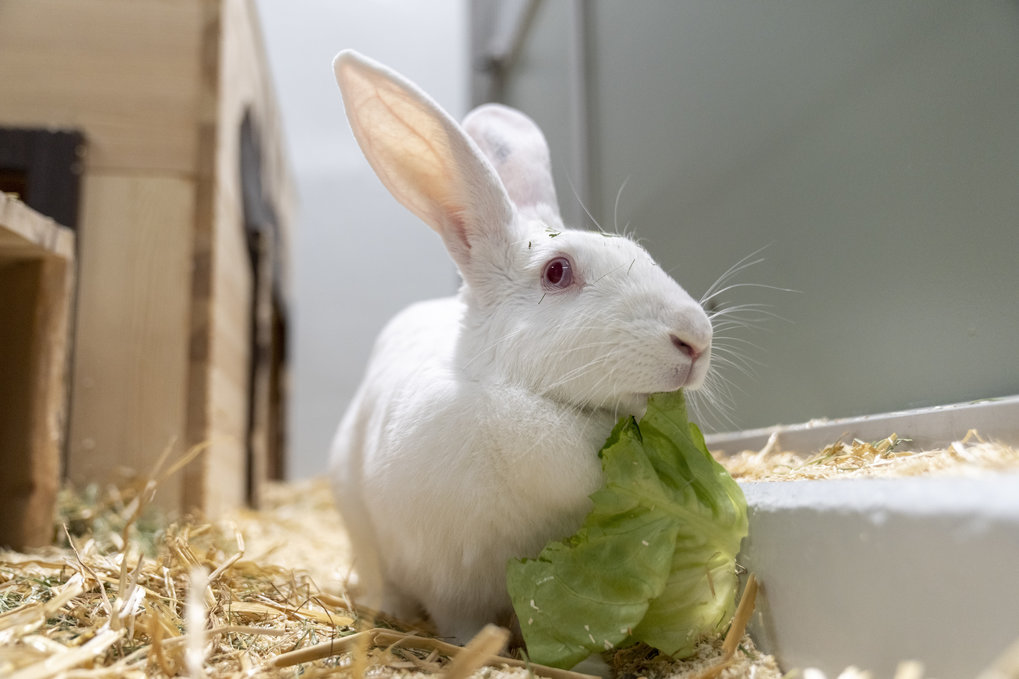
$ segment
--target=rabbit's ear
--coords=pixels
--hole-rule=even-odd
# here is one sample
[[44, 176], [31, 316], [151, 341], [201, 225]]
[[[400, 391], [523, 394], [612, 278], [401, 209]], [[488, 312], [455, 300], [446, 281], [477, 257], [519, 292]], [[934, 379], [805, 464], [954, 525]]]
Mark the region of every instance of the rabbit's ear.
[[512, 201], [523, 213], [538, 206], [548, 206], [557, 216], [559, 211], [551, 170], [549, 149], [543, 134], [534, 121], [516, 109], [497, 104], [486, 104], [475, 109], [464, 119], [463, 126], [496, 169]]
[[463, 276], [468, 279], [472, 261], [488, 249], [508, 251], [509, 229], [515, 212], [506, 191], [491, 166], [454, 120], [423, 92], [395, 72], [350, 50], [340, 53], [332, 63], [352, 131], [367, 159], [383, 183], [400, 202], [440, 234]]

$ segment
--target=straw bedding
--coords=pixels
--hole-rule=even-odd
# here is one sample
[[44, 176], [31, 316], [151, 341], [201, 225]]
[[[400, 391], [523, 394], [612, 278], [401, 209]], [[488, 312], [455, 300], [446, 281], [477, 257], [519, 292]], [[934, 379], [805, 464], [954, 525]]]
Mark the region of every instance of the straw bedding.
[[844, 478], [963, 475], [968, 476], [1019, 470], [1019, 449], [981, 438], [978, 432], [971, 429], [964, 438], [940, 450], [915, 450], [908, 439], [901, 439], [894, 433], [882, 440], [873, 442], [855, 440], [834, 442], [815, 454], [805, 455], [783, 450], [778, 435], [772, 436], [761, 451], [746, 451], [720, 460], [731, 475], [739, 481], [781, 481]]
[[[261, 510], [240, 510], [214, 523], [198, 517], [174, 518], [159, 513], [150, 502], [158, 484], [151, 480], [133, 485], [62, 493], [53, 547], [29, 553], [0, 552], [0, 675], [19, 679], [44, 679], [48, 677], [277, 677], [335, 675], [414, 678], [436, 675], [498, 679], [536, 675], [564, 679], [583, 675], [534, 667], [494, 656], [507, 640], [500, 630], [488, 629], [463, 650], [430, 636], [426, 627], [396, 623], [357, 608], [349, 593], [351, 555], [324, 480], [272, 485]], [[894, 437], [875, 443], [837, 443], [806, 459], [772, 446], [724, 460], [737, 479], [766, 480], [901, 473], [961, 473], [1019, 467], [1017, 450], [984, 442], [974, 435], [942, 452], [912, 452]], [[756, 651], [750, 638], [742, 634], [744, 619], [727, 639], [703, 644], [695, 658], [678, 663], [642, 646], [624, 649], [605, 658], [617, 676], [652, 679], [699, 677], [782, 677], [772, 658]]]

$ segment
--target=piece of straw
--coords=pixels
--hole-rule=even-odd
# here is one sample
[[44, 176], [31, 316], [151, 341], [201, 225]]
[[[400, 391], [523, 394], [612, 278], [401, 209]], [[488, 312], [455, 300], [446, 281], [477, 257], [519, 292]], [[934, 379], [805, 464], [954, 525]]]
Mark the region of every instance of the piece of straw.
[[203, 566], [191, 568], [190, 575], [190, 583], [187, 596], [185, 613], [186, 639], [185, 663], [191, 679], [203, 679], [206, 675], [204, 667], [205, 662], [206, 626], [207, 611], [205, 601], [205, 592], [208, 587], [209, 573]]
[[464, 679], [477, 669], [489, 663], [493, 657], [498, 656], [504, 649], [510, 640], [510, 631], [504, 628], [489, 624], [484, 627], [461, 651], [456, 654], [445, 671], [445, 679]]

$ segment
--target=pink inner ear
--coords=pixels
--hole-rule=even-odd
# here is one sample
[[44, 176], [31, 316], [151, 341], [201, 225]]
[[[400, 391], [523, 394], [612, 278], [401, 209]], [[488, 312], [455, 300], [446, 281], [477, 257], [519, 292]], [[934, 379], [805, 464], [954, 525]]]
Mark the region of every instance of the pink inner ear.
[[456, 211], [452, 211], [449, 218], [449, 230], [459, 244], [469, 251], [472, 247], [468, 236], [466, 222], [465, 218], [462, 212]]
[[466, 279], [472, 258], [471, 228], [470, 219], [477, 219], [476, 215], [472, 217], [470, 210], [460, 206], [451, 205], [447, 203], [442, 206], [441, 228], [437, 229], [450, 256], [455, 263], [461, 275]]
[[489, 263], [500, 266], [515, 223], [515, 210], [511, 199], [492, 165], [469, 139], [460, 125], [425, 94], [400, 76], [369, 60], [347, 53], [333, 62], [353, 131], [368, 161], [394, 197], [439, 234], [466, 282], [476, 273], [483, 281], [488, 277]]

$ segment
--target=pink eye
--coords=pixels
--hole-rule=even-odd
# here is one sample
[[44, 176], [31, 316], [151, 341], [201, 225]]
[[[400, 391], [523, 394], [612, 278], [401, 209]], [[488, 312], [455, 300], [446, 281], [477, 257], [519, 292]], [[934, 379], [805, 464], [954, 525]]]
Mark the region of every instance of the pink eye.
[[543, 283], [545, 288], [558, 290], [568, 288], [573, 282], [573, 269], [570, 260], [565, 257], [556, 257], [548, 262], [545, 266], [543, 273]]

